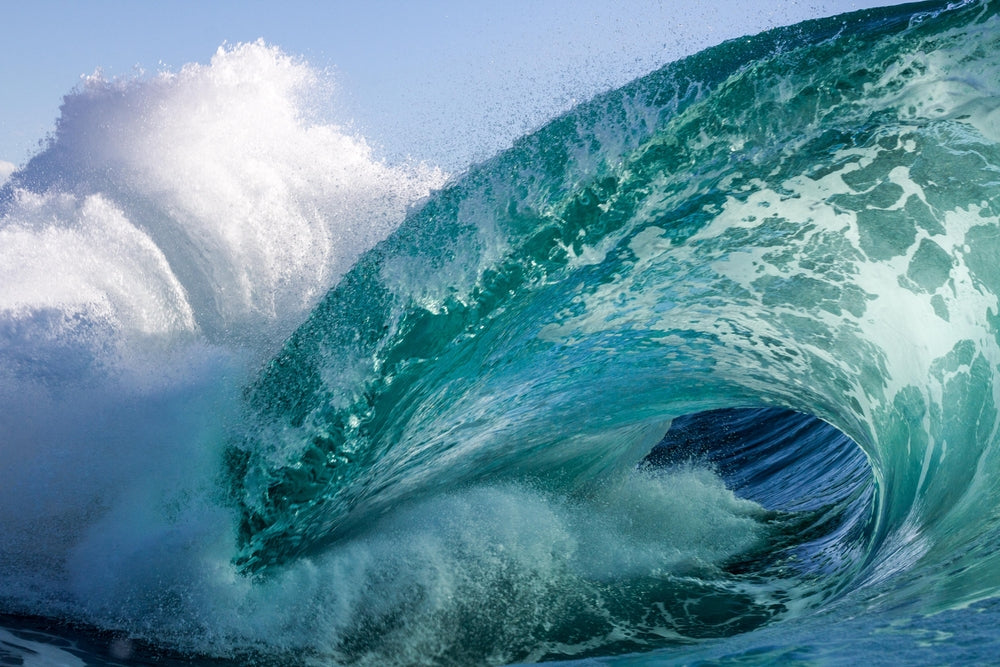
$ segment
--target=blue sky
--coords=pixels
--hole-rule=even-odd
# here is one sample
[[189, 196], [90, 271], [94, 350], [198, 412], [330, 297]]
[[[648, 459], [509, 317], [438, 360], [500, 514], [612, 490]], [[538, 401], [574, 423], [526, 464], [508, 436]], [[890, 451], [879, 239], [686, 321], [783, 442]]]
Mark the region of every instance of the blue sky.
[[39, 0], [4, 3], [0, 33], [0, 160], [23, 164], [54, 126], [62, 96], [99, 67], [106, 76], [129, 76], [138, 71], [176, 70], [188, 62], [207, 62], [220, 45], [263, 39], [331, 74], [336, 90], [330, 119], [353, 127], [390, 159], [410, 156], [454, 169], [486, 156], [580, 100], [622, 84], [665, 63], [729, 38], [810, 18], [892, 3], [887, 0], [779, 0], [766, 4], [720, 0], [692, 4], [678, 0], [634, 0], [615, 4], [606, 0], [508, 0], [502, 3], [440, 1], [418, 2], [356, 2], [154, 1], [92, 0], [85, 2]]

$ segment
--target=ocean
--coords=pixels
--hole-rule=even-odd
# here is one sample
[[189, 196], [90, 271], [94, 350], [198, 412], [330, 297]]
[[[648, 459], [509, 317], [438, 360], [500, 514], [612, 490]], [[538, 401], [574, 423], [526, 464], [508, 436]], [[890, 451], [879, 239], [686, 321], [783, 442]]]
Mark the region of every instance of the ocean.
[[315, 105], [325, 82], [308, 64], [262, 42], [225, 46], [206, 64], [134, 79], [90, 78], [65, 98], [54, 135], [0, 189], [0, 665], [506, 665], [549, 661], [580, 665], [958, 664], [1000, 660], [1000, 3], [921, 2], [816, 20], [722, 43], [585, 102], [457, 175], [417, 162], [386, 163], [359, 135], [324, 120]]

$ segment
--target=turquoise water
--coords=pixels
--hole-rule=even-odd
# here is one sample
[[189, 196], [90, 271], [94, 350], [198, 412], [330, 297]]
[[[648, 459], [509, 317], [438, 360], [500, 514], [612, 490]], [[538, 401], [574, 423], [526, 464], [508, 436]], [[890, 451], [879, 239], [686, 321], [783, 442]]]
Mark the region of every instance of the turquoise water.
[[[387, 167], [359, 147], [285, 117], [271, 157], [256, 163], [224, 153], [195, 188], [182, 150], [163, 170], [135, 145], [153, 126], [160, 150], [188, 131], [150, 119], [151, 109], [188, 104], [218, 82], [210, 67], [174, 80], [93, 87], [68, 100], [55, 142], [6, 184], [1, 231], [24, 267], [2, 311], [8, 402], [23, 408], [3, 426], [41, 453], [38, 461], [18, 462], [26, 492], [58, 488], [39, 509], [7, 493], [0, 596], [11, 627], [51, 617], [109, 634], [132, 657], [318, 664], [501, 664], [573, 659], [595, 663], [983, 662], [995, 659], [1000, 563], [997, 558], [998, 365], [1000, 358], [1000, 7], [989, 2], [915, 4], [808, 22], [715, 46], [582, 105], [455, 178], [421, 166]], [[117, 247], [109, 262], [77, 269], [85, 290], [37, 289], [64, 237]], [[258, 43], [216, 56], [254, 78], [266, 64], [278, 89], [296, 99], [303, 66]], [[98, 153], [77, 128], [119, 109], [127, 146]], [[340, 191], [314, 156], [332, 154], [367, 183]], [[29, 522], [42, 530], [40, 542], [22, 538]]]

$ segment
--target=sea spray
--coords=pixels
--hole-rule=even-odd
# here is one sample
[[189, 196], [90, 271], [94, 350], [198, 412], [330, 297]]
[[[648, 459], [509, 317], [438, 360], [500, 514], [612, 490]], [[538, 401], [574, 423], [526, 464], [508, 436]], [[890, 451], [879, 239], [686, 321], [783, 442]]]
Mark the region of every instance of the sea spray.
[[[232, 555], [232, 517], [219, 483], [221, 450], [239, 417], [239, 391], [255, 368], [359, 254], [392, 231], [409, 207], [444, 180], [440, 171], [418, 164], [391, 166], [379, 161], [364, 140], [321, 118], [318, 105], [329, 95], [329, 82], [304, 63], [260, 42], [219, 49], [210, 63], [133, 79], [109, 80], [93, 75], [65, 99], [56, 131], [40, 153], [9, 177], [0, 193], [0, 379], [3, 482], [0, 486], [0, 593], [5, 610], [68, 618], [157, 636], [138, 621], [154, 607], [195, 615], [189, 605], [166, 601], [186, 598], [191, 580], [226, 575]], [[206, 619], [185, 622], [185, 626], [208, 628]]]
[[[5, 231], [31, 226], [38, 232], [75, 227], [68, 220], [95, 206], [106, 206], [107, 212], [94, 214], [101, 222], [118, 216], [130, 232], [161, 252], [168, 266], [157, 269], [163, 280], [175, 280], [183, 287], [186, 302], [164, 311], [190, 308], [199, 333], [212, 342], [270, 347], [300, 321], [315, 302], [360, 254], [392, 231], [410, 205], [444, 181], [442, 172], [420, 164], [389, 166], [376, 159], [365, 141], [322, 119], [318, 109], [330, 84], [304, 63], [260, 42], [219, 49], [209, 65], [192, 65], [146, 78], [106, 80], [98, 75], [86, 79], [79, 90], [67, 96], [50, 145], [14, 174], [4, 191]], [[40, 197], [65, 210], [42, 212], [48, 226], [28, 222]], [[139, 287], [151, 278], [138, 275], [128, 283]], [[6, 265], [25, 264], [19, 255], [10, 255]], [[124, 248], [120, 259], [127, 263], [133, 256]]]

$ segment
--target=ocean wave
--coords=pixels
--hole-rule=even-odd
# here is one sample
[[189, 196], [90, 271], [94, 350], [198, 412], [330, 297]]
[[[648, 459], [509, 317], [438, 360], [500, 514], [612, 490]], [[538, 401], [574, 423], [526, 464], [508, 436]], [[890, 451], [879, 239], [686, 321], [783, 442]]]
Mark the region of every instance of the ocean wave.
[[[938, 663], [970, 658], [939, 632], [991, 638], [998, 581], [996, 506], [999, 210], [997, 204], [1000, 19], [994, 2], [885, 8], [816, 21], [721, 44], [579, 106], [452, 181], [428, 166], [381, 164], [363, 141], [316, 119], [311, 104], [324, 82], [304, 64], [260, 43], [222, 49], [211, 63], [136, 81], [92, 80], [68, 98], [51, 144], [3, 185], [1, 233], [4, 466], [17, 482], [0, 490], [2, 610], [79, 622], [194, 659], [319, 664], [484, 664], [582, 658], [622, 662], [824, 660], [866, 651], [889, 635], [907, 660], [925, 645]], [[960, 610], [970, 605], [985, 614], [963, 629]]]

